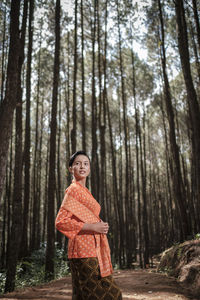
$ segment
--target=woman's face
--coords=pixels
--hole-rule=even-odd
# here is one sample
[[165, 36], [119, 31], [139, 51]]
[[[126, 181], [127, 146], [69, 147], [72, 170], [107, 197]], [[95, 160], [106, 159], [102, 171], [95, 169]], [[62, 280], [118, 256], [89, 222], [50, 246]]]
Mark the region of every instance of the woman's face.
[[87, 156], [83, 155], [78, 155], [75, 159], [72, 165], [69, 169], [70, 172], [72, 173], [76, 180], [81, 180], [85, 178], [89, 175], [90, 171], [90, 162]]

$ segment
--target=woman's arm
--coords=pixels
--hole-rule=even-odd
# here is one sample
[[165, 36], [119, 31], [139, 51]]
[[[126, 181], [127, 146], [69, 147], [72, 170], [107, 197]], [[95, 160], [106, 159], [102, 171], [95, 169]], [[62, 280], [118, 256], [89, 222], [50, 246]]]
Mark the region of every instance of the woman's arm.
[[97, 233], [106, 234], [108, 233], [109, 227], [108, 223], [101, 221], [96, 223], [90, 224], [85, 223], [80, 231], [80, 232], [85, 231], [93, 232]]

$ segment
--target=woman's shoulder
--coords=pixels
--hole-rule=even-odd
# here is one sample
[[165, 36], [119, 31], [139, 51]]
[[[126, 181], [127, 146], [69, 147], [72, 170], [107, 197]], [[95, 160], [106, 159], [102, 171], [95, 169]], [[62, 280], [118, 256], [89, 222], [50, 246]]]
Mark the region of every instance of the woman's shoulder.
[[79, 192], [79, 188], [76, 184], [75, 182], [72, 182], [69, 187], [65, 190], [65, 193], [69, 194], [73, 194]]

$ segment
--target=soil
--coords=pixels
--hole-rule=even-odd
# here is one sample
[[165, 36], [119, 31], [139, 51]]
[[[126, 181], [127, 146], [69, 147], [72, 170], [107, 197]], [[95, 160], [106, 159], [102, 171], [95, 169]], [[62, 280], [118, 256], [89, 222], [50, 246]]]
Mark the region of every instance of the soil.
[[[146, 300], [144, 299], [153, 300], [184, 300], [191, 299], [196, 300], [200, 299], [200, 296], [196, 297], [192, 296], [192, 292], [189, 287], [180, 283], [175, 279], [173, 277], [169, 277], [163, 274], [155, 272], [155, 269], [150, 269], [146, 270], [121, 270], [115, 271], [114, 276], [116, 281], [120, 287], [122, 291], [123, 295], [123, 300]], [[69, 276], [64, 278], [50, 282], [50, 283], [35, 287], [31, 287], [2, 296], [0, 298], [4, 300], [21, 299], [30, 300], [28, 299], [37, 300], [63, 300], [72, 299], [71, 286], [71, 277]]]

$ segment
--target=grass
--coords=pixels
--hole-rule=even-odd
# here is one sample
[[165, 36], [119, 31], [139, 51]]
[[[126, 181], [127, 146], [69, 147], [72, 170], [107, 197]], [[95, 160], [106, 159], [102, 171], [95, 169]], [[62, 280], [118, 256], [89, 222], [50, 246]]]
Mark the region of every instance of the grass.
[[[16, 271], [16, 276], [15, 289], [23, 288], [25, 287], [39, 285], [39, 284], [47, 282], [45, 278], [45, 261], [46, 245], [42, 245], [40, 249], [33, 252], [31, 256], [24, 259], [18, 263]], [[61, 278], [69, 274], [69, 268], [67, 260], [66, 254], [63, 249], [56, 248], [54, 262], [54, 278], [57, 279]], [[0, 294], [4, 293], [4, 287], [6, 279], [6, 270], [2, 270], [4, 271], [0, 271]]]

